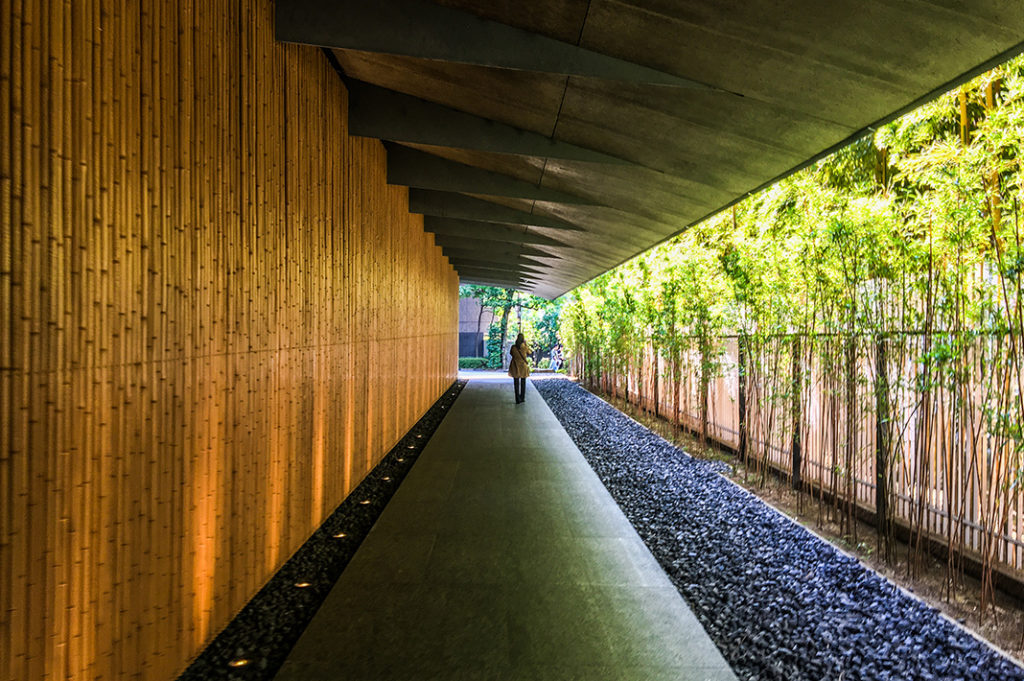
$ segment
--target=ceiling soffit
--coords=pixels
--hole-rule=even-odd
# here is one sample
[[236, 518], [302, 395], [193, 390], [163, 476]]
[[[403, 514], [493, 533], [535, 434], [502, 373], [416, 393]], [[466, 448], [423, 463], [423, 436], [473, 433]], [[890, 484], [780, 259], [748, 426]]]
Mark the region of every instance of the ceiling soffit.
[[517, 286], [546, 297], [557, 296], [859, 137], [899, 115], [1022, 51], [1024, 4], [1016, 0], [982, 0], [958, 4], [883, 0], [422, 0], [280, 0], [276, 3], [278, 40], [323, 46], [347, 83], [351, 134], [382, 139], [388, 144], [388, 182], [410, 186], [410, 210], [425, 215], [425, 227], [442, 243], [463, 280]]

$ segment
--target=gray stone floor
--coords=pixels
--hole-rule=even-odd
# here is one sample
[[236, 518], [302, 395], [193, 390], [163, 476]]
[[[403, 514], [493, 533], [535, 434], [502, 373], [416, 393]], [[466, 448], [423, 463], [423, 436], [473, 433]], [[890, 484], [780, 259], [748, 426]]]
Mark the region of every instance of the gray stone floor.
[[511, 380], [471, 380], [339, 580], [276, 677], [279, 681], [356, 680], [636, 680], [723, 681], [736, 679], [709, 638], [536, 390], [529, 384], [526, 403], [514, 405]]

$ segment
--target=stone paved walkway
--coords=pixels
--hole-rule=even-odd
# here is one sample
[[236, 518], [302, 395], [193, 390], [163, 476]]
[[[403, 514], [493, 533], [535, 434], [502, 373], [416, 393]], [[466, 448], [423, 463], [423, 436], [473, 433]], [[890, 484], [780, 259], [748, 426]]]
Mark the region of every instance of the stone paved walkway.
[[471, 379], [279, 672], [278, 681], [362, 680], [615, 681], [734, 681], [734, 674], [531, 383], [524, 404], [514, 405], [511, 379]]

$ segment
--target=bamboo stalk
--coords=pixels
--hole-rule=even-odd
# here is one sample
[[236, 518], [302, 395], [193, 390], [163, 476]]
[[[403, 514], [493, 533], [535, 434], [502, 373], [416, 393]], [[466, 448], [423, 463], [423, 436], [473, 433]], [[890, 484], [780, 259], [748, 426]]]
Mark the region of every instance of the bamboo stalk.
[[[0, 643], [0, 672], [7, 678], [166, 678], [173, 675], [296, 547], [452, 380], [455, 337], [444, 327], [454, 319], [457, 279], [416, 218], [408, 217], [405, 193], [385, 185], [383, 152], [346, 136], [343, 87], [318, 51], [283, 47], [273, 42], [272, 7], [262, 2], [221, 2], [199, 19], [190, 0], [179, 3], [51, 0], [41, 3], [0, 0], [0, 121], [8, 142], [0, 159], [0, 318], [13, 332], [0, 338], [0, 487], [12, 499], [33, 499], [32, 510], [11, 509], [0, 518], [0, 533], [9, 549], [0, 553], [0, 603], [10, 625]], [[334, 358], [339, 326], [347, 338], [349, 359], [377, 347], [388, 365], [419, 361], [411, 381], [399, 383], [394, 372], [376, 387], [364, 359], [354, 380]], [[280, 83], [285, 70], [301, 116], [286, 117], [280, 87], [246, 88], [246, 84]], [[410, 299], [404, 308], [371, 305], [370, 297], [380, 290], [391, 300]], [[350, 415], [368, 400], [374, 404], [354, 436]], [[270, 473], [276, 474], [267, 508], [255, 501]], [[328, 409], [337, 385], [348, 385], [351, 397]], [[350, 330], [336, 300], [365, 322]], [[417, 333], [398, 339], [398, 323], [411, 319]], [[385, 399], [398, 391], [402, 409], [385, 413]], [[364, 249], [355, 265], [348, 256], [356, 243]], [[376, 276], [353, 282], [376, 264]], [[411, 278], [416, 296], [402, 295]], [[421, 263], [411, 274], [401, 261]], [[264, 524], [267, 509], [279, 512]]]

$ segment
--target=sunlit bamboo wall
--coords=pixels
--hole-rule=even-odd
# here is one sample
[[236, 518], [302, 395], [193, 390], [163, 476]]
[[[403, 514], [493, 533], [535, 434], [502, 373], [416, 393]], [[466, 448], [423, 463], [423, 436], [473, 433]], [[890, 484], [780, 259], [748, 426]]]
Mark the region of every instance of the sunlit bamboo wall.
[[346, 92], [320, 50], [275, 44], [269, 0], [0, 0], [0, 211], [0, 367], [0, 673], [3, 679], [172, 679], [455, 378], [457, 343], [457, 278], [416, 217], [408, 214], [406, 190], [385, 184], [385, 154], [379, 142], [347, 136]]
[[[1016, 472], [1005, 450], [1011, 443], [997, 441], [982, 407], [985, 384], [1010, 384], [1012, 364], [1006, 357], [1006, 341], [982, 336], [967, 353], [971, 389], [961, 404], [947, 386], [936, 387], [925, 410], [915, 389], [921, 382], [922, 336], [911, 335], [890, 340], [889, 374], [893, 447], [892, 511], [895, 518], [974, 553], [991, 552], [992, 564], [1024, 571], [1024, 494], [1009, 485]], [[845, 339], [825, 339], [834, 366], [825, 366], [819, 356], [809, 357], [804, 344], [801, 434], [801, 478], [814, 486], [845, 499], [853, 495], [862, 507], [874, 509], [876, 472], [875, 345], [872, 338], [858, 338], [854, 404], [848, 403], [842, 367]], [[766, 459], [775, 470], [792, 475], [791, 339], [772, 339], [748, 371], [746, 393], [749, 457], [755, 462]], [[737, 451], [740, 445], [738, 341], [735, 336], [721, 339], [721, 352], [708, 385], [708, 438]], [[658, 357], [657, 414], [674, 420], [677, 400], [679, 422], [694, 433], [701, 430], [700, 354], [691, 350], [681, 354], [679, 391], [672, 380], [672, 364]], [[601, 387], [654, 412], [654, 352], [645, 352], [642, 374], [604, 374]], [[977, 456], [970, 456], [970, 439], [977, 440]], [[578, 376], [587, 375], [579, 359], [574, 368]], [[987, 351], [987, 366], [978, 358]]]

